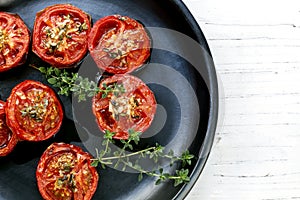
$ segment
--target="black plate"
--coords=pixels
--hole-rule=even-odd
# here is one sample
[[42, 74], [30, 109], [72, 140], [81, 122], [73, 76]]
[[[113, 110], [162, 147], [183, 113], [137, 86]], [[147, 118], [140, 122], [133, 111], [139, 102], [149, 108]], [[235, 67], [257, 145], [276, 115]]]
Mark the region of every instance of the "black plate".
[[[144, 80], [154, 92], [158, 103], [158, 112], [151, 127], [143, 136], [141, 145], [146, 146], [157, 142], [169, 149], [179, 153], [188, 148], [196, 157], [190, 168], [191, 174], [191, 183], [174, 188], [172, 182], [165, 182], [155, 187], [153, 178], [147, 177], [138, 183], [137, 174], [121, 172], [109, 168], [105, 170], [98, 168], [100, 176], [98, 188], [93, 199], [163, 199], [182, 199], [186, 196], [201, 173], [211, 148], [217, 122], [218, 104], [218, 94], [215, 70], [207, 42], [198, 25], [184, 4], [179, 0], [166, 0], [162, 1], [156, 0], [93, 0], [85, 1], [73, 0], [68, 2], [80, 8], [91, 15], [93, 22], [104, 16], [115, 14], [127, 15], [143, 23], [147, 28], [153, 40], [153, 47], [151, 56], [148, 65], [133, 74]], [[82, 109], [87, 107], [77, 103], [69, 97], [59, 96], [65, 108], [65, 118], [60, 132], [47, 141], [36, 143], [20, 142], [15, 149], [9, 156], [0, 159], [0, 199], [41, 199], [36, 183], [35, 172], [39, 158], [48, 145], [54, 142], [64, 142], [71, 143], [81, 146], [92, 153], [98, 130], [95, 130], [95, 122], [82, 117]], [[7, 72], [0, 74], [0, 99], [5, 100], [9, 95], [12, 88], [23, 80], [32, 79], [47, 83], [44, 77], [37, 71], [29, 67], [29, 63], [33, 63], [43, 66], [48, 66], [30, 52], [25, 65]], [[28, 26], [32, 30], [36, 12], [50, 5], [67, 2], [62, 0], [34, 1], [27, 1], [17, 0], [12, 4], [0, 10], [19, 14]], [[78, 70], [81, 74], [92, 74], [95, 79], [95, 74], [92, 69], [87, 73], [82, 66], [93, 64], [88, 54]], [[85, 113], [91, 113], [88, 108]], [[169, 171], [174, 172], [174, 167]]]

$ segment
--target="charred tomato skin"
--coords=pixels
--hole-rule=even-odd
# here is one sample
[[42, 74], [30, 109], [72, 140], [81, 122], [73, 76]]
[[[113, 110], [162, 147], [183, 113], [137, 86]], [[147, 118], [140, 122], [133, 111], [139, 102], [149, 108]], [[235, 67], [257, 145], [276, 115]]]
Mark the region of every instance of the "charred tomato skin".
[[89, 15], [80, 9], [70, 4], [58, 4], [47, 7], [36, 14], [33, 33], [32, 51], [40, 57], [41, 59], [55, 67], [60, 68], [69, 68], [74, 67], [83, 59], [87, 52], [87, 43], [88, 35], [91, 29], [91, 19]]
[[6, 156], [7, 155], [12, 152], [18, 141], [18, 139], [15, 133], [12, 132], [9, 128], [6, 123], [5, 106], [5, 102], [4, 102], [0, 100], [0, 157]]
[[99, 86], [101, 90], [105, 90], [105, 86], [108, 87], [115, 84], [121, 86], [125, 90], [122, 92], [116, 92], [119, 94], [115, 95], [113, 91], [109, 93], [103, 97], [103, 93], [99, 93], [93, 98], [92, 105], [93, 114], [95, 115], [97, 124], [102, 131], [108, 130], [112, 132], [115, 132], [114, 139], [128, 139], [129, 136], [128, 131], [131, 130], [139, 132], [143, 132], [147, 130], [150, 126], [154, 118], [156, 111], [156, 102], [155, 97], [153, 93], [150, 89], [143, 81], [136, 77], [128, 74], [116, 74], [101, 81]]
[[142, 24], [135, 20], [127, 16], [115, 15], [111, 15], [100, 19], [94, 24], [92, 29], [89, 35], [88, 42], [88, 46], [90, 53], [96, 64], [99, 68], [109, 73], [114, 74], [120, 74], [129, 73], [134, 71], [140, 67], [146, 62], [150, 55], [151, 41], [145, 29]]
[[49, 138], [58, 132], [62, 124], [63, 118], [63, 109], [59, 100], [54, 91], [48, 86], [36, 81], [31, 80], [27, 80], [20, 83], [12, 89], [11, 93], [7, 100], [5, 109], [6, 117], [7, 124], [13, 132], [15, 132], [20, 140], [35, 141], [41, 141], [45, 140]]
[[18, 66], [24, 64], [28, 53], [30, 42], [30, 32], [26, 25], [19, 15], [0, 11], [0, 72], [3, 72]]
[[38, 164], [36, 172], [36, 176], [38, 188], [42, 197], [46, 200], [59, 200], [63, 199], [84, 200], [90, 200], [93, 196], [97, 188], [99, 177], [96, 169], [91, 166], [91, 162], [92, 156], [86, 152], [85, 152], [79, 147], [71, 144], [61, 143], [53, 143], [47, 148], [41, 157]]

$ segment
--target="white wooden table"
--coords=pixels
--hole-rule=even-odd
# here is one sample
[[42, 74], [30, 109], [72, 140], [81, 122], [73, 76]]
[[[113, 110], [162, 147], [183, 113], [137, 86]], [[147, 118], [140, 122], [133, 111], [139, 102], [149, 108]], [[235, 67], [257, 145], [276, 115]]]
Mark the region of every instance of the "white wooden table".
[[209, 200], [213, 199], [222, 200], [289, 200], [300, 199], [300, 0], [183, 0], [198, 22], [208, 41], [213, 57], [219, 78], [221, 101], [221, 111], [222, 115], [211, 153], [203, 172], [186, 199], [191, 200]]

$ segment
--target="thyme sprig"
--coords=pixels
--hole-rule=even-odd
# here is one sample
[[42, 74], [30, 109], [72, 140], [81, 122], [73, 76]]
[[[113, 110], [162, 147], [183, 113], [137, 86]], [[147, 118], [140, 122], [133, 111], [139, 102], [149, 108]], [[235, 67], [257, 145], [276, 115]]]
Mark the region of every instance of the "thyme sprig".
[[101, 88], [98, 87], [97, 83], [88, 79], [78, 75], [78, 73], [70, 72], [65, 69], [60, 69], [53, 67], [37, 67], [33, 65], [29, 65], [32, 67], [40, 71], [46, 78], [48, 82], [54, 87], [59, 88], [58, 94], [68, 96], [72, 94], [78, 98], [78, 102], [86, 101], [87, 97], [92, 97], [98, 94], [98, 93], [102, 93], [102, 98], [105, 98], [109, 93], [113, 93], [117, 96], [121, 93], [125, 93], [125, 89], [122, 84], [115, 83], [111, 85], [103, 84]]
[[[102, 142], [103, 149], [100, 151], [96, 148], [96, 157], [92, 159], [91, 165], [96, 167], [100, 164], [104, 170], [108, 166], [118, 169], [121, 167], [123, 171], [130, 169], [135, 171], [139, 174], [137, 180], [141, 181], [145, 175], [157, 178], [155, 184], [159, 184], [164, 181], [173, 180], [175, 187], [179, 185], [190, 181], [189, 174], [189, 170], [185, 167], [191, 164], [194, 157], [188, 150], [184, 152], [179, 156], [175, 156], [172, 150], [166, 153], [164, 147], [158, 144], [157, 145], [140, 150], [134, 151], [133, 143], [138, 146], [140, 139], [140, 134], [142, 133], [130, 129], [128, 132], [130, 137], [126, 140], [120, 140], [122, 147], [112, 152], [111, 145], [115, 143], [113, 137], [116, 133], [105, 130], [104, 138]], [[44, 68], [46, 67], [36, 67], [33, 65], [29, 65], [39, 71], [46, 76], [48, 82], [53, 86], [59, 88], [58, 94], [68, 96], [72, 94], [78, 97], [78, 101], [85, 101], [87, 97], [92, 97], [100, 93], [102, 98], [106, 98], [109, 93], [119, 96], [122, 93], [126, 92], [124, 86], [121, 84], [116, 83], [108, 85], [103, 83], [101, 88], [99, 88], [96, 83], [80, 76], [76, 73], [70, 72], [64, 69], [63, 70], [52, 67]], [[174, 174], [171, 174], [158, 164], [163, 160], [167, 160], [170, 167], [175, 163], [180, 164], [181, 168], [176, 170]], [[141, 162], [146, 160], [155, 162], [154, 168], [150, 170], [144, 168]]]
[[[173, 151], [169, 151], [168, 153], [165, 153], [164, 149], [161, 145], [157, 144], [151, 147], [137, 151], [128, 153], [126, 150], [134, 150], [132, 143], [133, 142], [137, 145], [140, 140], [140, 133], [133, 130], [129, 130], [129, 138], [126, 140], [121, 140], [123, 147], [113, 152], [110, 145], [115, 143], [113, 137], [115, 133], [110, 131], [106, 130], [104, 135], [104, 139], [102, 143], [104, 147], [100, 152], [96, 148], [96, 158], [92, 159], [91, 165], [96, 167], [100, 164], [104, 170], [108, 166], [118, 170], [121, 166], [122, 171], [129, 169], [133, 170], [139, 173], [138, 180], [141, 181], [144, 175], [146, 175], [157, 178], [155, 184], [159, 184], [164, 181], [169, 180], [174, 180], [174, 185], [175, 187], [181, 184], [190, 182], [189, 174], [189, 170], [184, 166], [190, 165], [194, 156], [187, 151], [183, 152], [182, 156], [175, 156]], [[163, 159], [170, 161], [167, 163], [171, 166], [176, 162], [181, 162], [182, 168], [175, 171], [175, 174], [170, 174], [169, 172], [165, 172], [163, 167], [159, 166], [159, 161]], [[144, 168], [140, 163], [145, 159], [153, 161], [155, 165], [154, 169], [149, 170]]]

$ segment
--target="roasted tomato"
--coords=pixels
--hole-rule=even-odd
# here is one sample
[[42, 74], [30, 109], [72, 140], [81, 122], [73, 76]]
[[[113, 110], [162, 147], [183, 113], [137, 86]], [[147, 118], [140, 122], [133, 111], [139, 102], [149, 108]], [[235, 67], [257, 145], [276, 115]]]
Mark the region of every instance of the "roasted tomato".
[[0, 101], [0, 156], [5, 156], [11, 152], [16, 145], [18, 141], [16, 134], [11, 131], [7, 125], [6, 122], [5, 107], [4, 109], [5, 103], [6, 102]]
[[45, 85], [39, 82], [28, 80], [21, 83], [14, 88], [13, 89], [7, 101], [6, 114], [7, 124], [13, 132], [15, 132], [20, 139], [30, 141], [38, 141], [45, 140], [49, 138], [53, 135], [58, 132], [62, 123], [63, 117], [63, 110], [61, 105], [55, 93], [52, 89]]
[[23, 64], [26, 58], [28, 52], [30, 40], [30, 33], [27, 27], [19, 16], [15, 14], [11, 14], [3, 12], [0, 12], [0, 72], [8, 70], [19, 65]]
[[53, 6], [48, 7], [37, 13], [34, 26], [32, 50], [43, 60], [58, 68], [74, 67], [85, 55], [87, 51], [87, 39], [91, 28], [90, 17], [80, 9], [69, 4], [58, 4]]
[[126, 74], [124, 75], [118, 74], [105, 79], [100, 84], [100, 89], [103, 91], [93, 98], [93, 112], [96, 117], [98, 125], [102, 131], [108, 130], [117, 134], [113, 135], [115, 139], [128, 139], [128, 132], [130, 129], [135, 131], [144, 132], [150, 125], [154, 117], [156, 110], [156, 101], [153, 92], [148, 87], [148, 86], [139, 79], [133, 76]]
[[114, 15], [105, 17], [97, 21], [94, 25], [89, 36], [88, 45], [89, 50], [92, 57], [99, 68], [113, 74], [118, 74], [129, 73], [133, 71], [143, 65], [145, 61], [149, 58], [150, 54], [150, 47], [151, 43], [149, 38], [142, 24], [141, 24], [135, 20], [125, 16]]
[[68, 144], [62, 143], [54, 143], [48, 147], [41, 157], [37, 168], [36, 175], [38, 187], [40, 192], [42, 196], [45, 200], [87, 200], [91, 199], [95, 192], [98, 184], [98, 174], [95, 168], [91, 166], [91, 155], [85, 152], [80, 148], [76, 146]]

